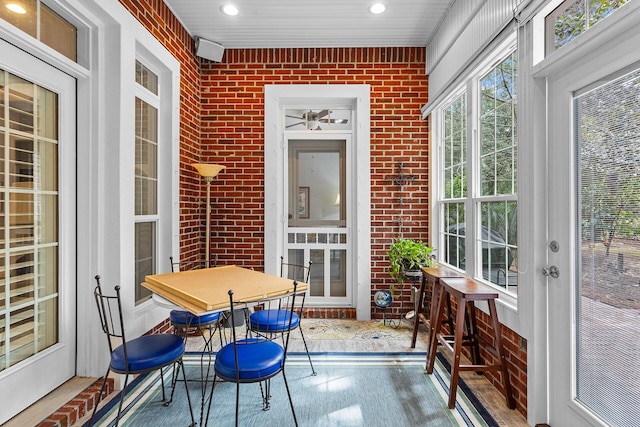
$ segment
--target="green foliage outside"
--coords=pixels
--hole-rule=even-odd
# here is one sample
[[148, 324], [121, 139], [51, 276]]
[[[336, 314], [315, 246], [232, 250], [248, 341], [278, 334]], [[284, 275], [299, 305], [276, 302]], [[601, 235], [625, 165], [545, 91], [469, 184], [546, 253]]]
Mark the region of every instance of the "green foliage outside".
[[553, 22], [554, 30], [554, 36], [553, 45], [555, 49], [563, 46], [609, 15], [630, 0], [577, 0], [572, 4], [561, 14], [557, 16]]

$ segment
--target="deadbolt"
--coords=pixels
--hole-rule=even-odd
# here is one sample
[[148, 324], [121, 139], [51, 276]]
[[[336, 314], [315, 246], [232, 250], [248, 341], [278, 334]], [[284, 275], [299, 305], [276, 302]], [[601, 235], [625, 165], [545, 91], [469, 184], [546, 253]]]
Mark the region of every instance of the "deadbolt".
[[554, 240], [549, 243], [549, 247], [552, 252], [558, 252], [559, 250], [559, 243], [556, 241]]

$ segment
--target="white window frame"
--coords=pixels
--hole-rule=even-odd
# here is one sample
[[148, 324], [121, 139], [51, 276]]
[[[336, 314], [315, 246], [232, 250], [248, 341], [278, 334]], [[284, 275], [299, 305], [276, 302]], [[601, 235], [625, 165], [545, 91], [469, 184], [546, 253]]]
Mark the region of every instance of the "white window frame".
[[[148, 64], [144, 57], [137, 57], [135, 62], [141, 64], [151, 72], [155, 74], [158, 79], [157, 84], [157, 94], [153, 93], [142, 85], [135, 81], [135, 67], [132, 76], [134, 79], [134, 86], [133, 101], [139, 100], [148, 105], [156, 109], [157, 113], [156, 122], [156, 152], [157, 182], [155, 198], [156, 200], [156, 214], [142, 215], [135, 214], [134, 208], [134, 227], [139, 223], [154, 223], [154, 233], [155, 231], [153, 255], [154, 262], [154, 270], [157, 270], [160, 264], [158, 245], [160, 237], [159, 231], [162, 214], [163, 213], [159, 202], [159, 197], [162, 192], [160, 186], [160, 170], [159, 166], [162, 155], [165, 151], [163, 145], [167, 143], [166, 139], [163, 134], [160, 119], [162, 111], [165, 107], [162, 102], [162, 81], [158, 71], [155, 68], [153, 64]], [[148, 299], [148, 297], [138, 301], [134, 291], [134, 302], [137, 306], [143, 303]], [[132, 182], [135, 186], [136, 177], [134, 168], [134, 174]], [[134, 230], [134, 247], [138, 247], [135, 241], [136, 234]], [[135, 287], [142, 286], [138, 283], [134, 283]], [[134, 148], [136, 143], [134, 131]], [[135, 169], [135, 153], [133, 157]], [[134, 252], [134, 261], [136, 261]]]
[[[517, 47], [516, 33], [512, 31], [510, 35], [506, 36], [477, 66], [469, 70], [462, 84], [452, 89], [449, 96], [443, 97], [443, 101], [432, 109], [431, 120], [433, 131], [433, 145], [437, 148], [433, 163], [434, 178], [434, 221], [432, 234], [436, 237], [438, 258], [442, 263], [446, 246], [442, 232], [444, 225], [443, 193], [444, 179], [443, 171], [444, 139], [443, 113], [460, 95], [466, 92], [467, 114], [467, 147], [466, 156], [467, 166], [466, 175], [468, 180], [467, 194], [464, 200], [465, 205], [466, 239], [465, 249], [466, 255], [465, 273], [477, 280], [494, 287], [500, 293], [500, 304], [508, 307], [513, 311], [517, 311], [517, 297], [512, 292], [507, 292], [502, 288], [482, 279], [481, 262], [481, 254], [479, 250], [477, 230], [480, 230], [480, 204], [484, 202], [517, 200], [517, 195], [493, 196], [480, 196], [479, 134], [480, 122], [480, 80], [484, 75], [514, 52]], [[518, 239], [518, 245], [523, 243]], [[516, 125], [520, 129], [520, 122]]]

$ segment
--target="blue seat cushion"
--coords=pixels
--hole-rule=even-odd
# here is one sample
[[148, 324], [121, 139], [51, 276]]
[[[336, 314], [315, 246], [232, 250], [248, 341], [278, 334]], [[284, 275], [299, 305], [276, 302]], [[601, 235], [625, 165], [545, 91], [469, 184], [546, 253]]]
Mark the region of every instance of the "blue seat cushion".
[[254, 312], [250, 316], [250, 327], [252, 330], [264, 332], [281, 332], [286, 331], [289, 326], [289, 320], [291, 316], [291, 329], [295, 329], [299, 324], [299, 316], [294, 312], [282, 309], [267, 309]]
[[172, 334], [151, 334], [127, 341], [127, 354], [129, 366], [127, 370], [125, 364], [124, 349], [122, 345], [116, 348], [111, 354], [111, 369], [117, 372], [141, 372], [156, 369], [172, 363], [181, 357], [185, 349], [183, 340], [180, 336]]
[[[249, 338], [251, 339], [238, 340], [236, 346], [238, 355], [239, 377], [240, 381], [257, 381], [271, 376], [278, 372], [282, 367], [284, 362], [285, 356], [284, 348], [276, 342], [267, 340], [263, 338]], [[218, 375], [226, 379], [234, 380], [236, 377], [236, 368], [234, 356], [234, 345], [231, 343], [225, 346], [217, 353], [215, 361], [215, 370]]]
[[185, 327], [192, 327], [205, 326], [217, 322], [221, 314], [220, 312], [208, 313], [200, 315], [196, 315], [188, 311], [178, 310], [172, 310], [169, 317], [171, 322], [174, 326]]

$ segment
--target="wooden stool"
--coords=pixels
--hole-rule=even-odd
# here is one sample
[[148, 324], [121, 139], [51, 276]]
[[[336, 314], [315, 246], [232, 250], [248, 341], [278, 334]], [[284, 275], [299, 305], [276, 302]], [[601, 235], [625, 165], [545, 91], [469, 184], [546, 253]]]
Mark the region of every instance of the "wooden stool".
[[[515, 401], [512, 394], [502, 342], [501, 325], [498, 319], [495, 303], [498, 293], [492, 288], [467, 278], [440, 278], [439, 283], [440, 287], [435, 317], [431, 316], [435, 324], [430, 330], [434, 333], [430, 343], [427, 366], [427, 373], [431, 375], [434, 366], [438, 342], [453, 353], [453, 361], [451, 369], [450, 394], [448, 405], [450, 409], [455, 408], [459, 371], [501, 371], [507, 404], [510, 409], [515, 409]], [[493, 345], [478, 334], [475, 318], [475, 310], [474, 301], [487, 301], [494, 335], [494, 341]], [[440, 332], [442, 327], [445, 305], [449, 297], [455, 298], [457, 302], [457, 311], [452, 335], [445, 335]], [[499, 361], [497, 365], [488, 365], [481, 362], [479, 351], [479, 341], [483, 342]], [[472, 364], [466, 365], [460, 364], [462, 344], [472, 346]], [[467, 325], [468, 330], [466, 336], [464, 332], [465, 320], [467, 311], [472, 319]]]
[[[430, 348], [433, 335], [432, 328], [436, 322], [432, 319], [435, 315], [439, 289], [439, 279], [446, 277], [465, 277], [463, 273], [458, 272], [445, 266], [438, 265], [434, 267], [425, 267], [421, 268], [422, 278], [418, 294], [417, 308], [414, 320], [414, 325], [412, 335], [411, 348], [415, 348], [419, 324], [421, 322], [429, 327], [429, 341], [428, 348]], [[450, 302], [448, 305], [448, 317], [447, 321], [449, 324], [452, 331], [453, 329], [453, 322], [450, 316]], [[429, 285], [431, 289], [431, 295], [429, 299]], [[428, 312], [427, 305], [429, 306]]]

